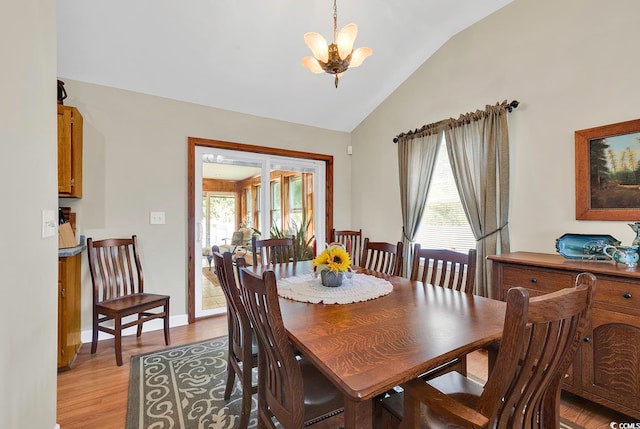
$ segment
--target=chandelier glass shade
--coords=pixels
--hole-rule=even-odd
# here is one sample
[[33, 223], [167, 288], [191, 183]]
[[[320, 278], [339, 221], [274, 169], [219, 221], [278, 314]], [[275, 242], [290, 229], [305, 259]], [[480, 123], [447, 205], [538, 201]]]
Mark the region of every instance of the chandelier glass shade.
[[357, 25], [353, 23], [347, 24], [337, 33], [337, 13], [336, 0], [334, 0], [333, 28], [334, 32], [333, 37], [333, 43], [328, 44], [325, 38], [318, 33], [313, 32], [305, 33], [304, 38], [305, 42], [313, 54], [313, 56], [304, 57], [301, 64], [313, 73], [327, 73], [335, 75], [335, 86], [337, 89], [339, 77], [349, 68], [357, 67], [361, 65], [365, 59], [373, 53], [371, 49], [366, 47], [360, 47], [353, 51], [353, 47], [358, 30]]

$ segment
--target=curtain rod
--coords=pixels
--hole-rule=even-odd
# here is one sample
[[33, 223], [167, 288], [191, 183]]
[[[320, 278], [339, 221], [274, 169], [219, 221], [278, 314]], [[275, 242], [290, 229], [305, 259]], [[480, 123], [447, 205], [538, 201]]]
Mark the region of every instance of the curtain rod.
[[[397, 135], [393, 140], [394, 144], [398, 142], [399, 137], [406, 135], [412, 135], [417, 133], [430, 127], [438, 126], [450, 121], [452, 119], [443, 119], [445, 120], [438, 121], [434, 123], [425, 125], [420, 128]], [[508, 103], [505, 100], [505, 108], [509, 113], [519, 106], [520, 103], [516, 100], [514, 100]]]

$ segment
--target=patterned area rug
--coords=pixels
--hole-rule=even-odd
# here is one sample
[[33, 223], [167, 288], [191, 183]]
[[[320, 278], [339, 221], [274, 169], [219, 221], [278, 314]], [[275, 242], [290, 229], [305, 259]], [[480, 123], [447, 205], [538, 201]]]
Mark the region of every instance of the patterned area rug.
[[[226, 336], [202, 342], [170, 348], [157, 352], [132, 357], [128, 399], [126, 429], [230, 429], [239, 427], [242, 394], [240, 384], [236, 377], [236, 384], [229, 402], [223, 399], [226, 379], [226, 368], [228, 340]], [[258, 396], [254, 395], [252, 405], [252, 416], [249, 423], [249, 428], [257, 427], [256, 408]]]
[[[223, 399], [226, 380], [226, 369], [228, 338], [224, 336], [202, 342], [169, 348], [159, 351], [132, 357], [128, 399], [126, 429], [233, 429], [239, 427], [242, 394], [240, 384], [237, 380], [229, 402]], [[248, 428], [257, 428], [257, 395], [252, 397], [252, 413]], [[560, 429], [585, 429], [561, 418]]]

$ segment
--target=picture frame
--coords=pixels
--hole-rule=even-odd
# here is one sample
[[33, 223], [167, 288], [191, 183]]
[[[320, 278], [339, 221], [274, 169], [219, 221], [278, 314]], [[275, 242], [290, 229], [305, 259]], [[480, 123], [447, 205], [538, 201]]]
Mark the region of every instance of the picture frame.
[[640, 221], [640, 119], [629, 121], [575, 131], [575, 178], [576, 200], [576, 220]]

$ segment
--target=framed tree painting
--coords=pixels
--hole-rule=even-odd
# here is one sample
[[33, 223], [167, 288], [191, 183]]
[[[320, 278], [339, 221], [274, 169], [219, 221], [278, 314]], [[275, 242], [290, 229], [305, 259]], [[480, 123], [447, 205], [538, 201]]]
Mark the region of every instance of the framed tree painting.
[[640, 221], [640, 119], [575, 131], [576, 220]]

